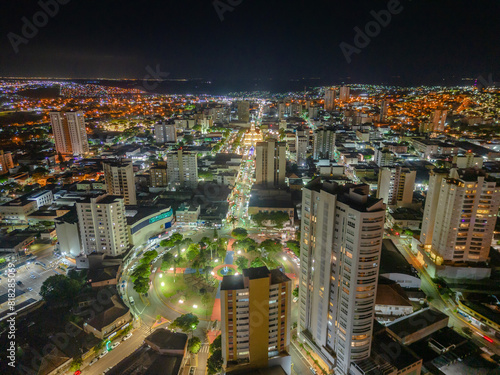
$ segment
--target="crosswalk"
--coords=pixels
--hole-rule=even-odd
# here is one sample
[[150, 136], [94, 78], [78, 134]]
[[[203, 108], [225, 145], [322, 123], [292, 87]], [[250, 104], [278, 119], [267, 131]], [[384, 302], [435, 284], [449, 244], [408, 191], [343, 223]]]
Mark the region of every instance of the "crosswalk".
[[200, 353], [209, 353], [209, 344], [203, 344], [199, 352]]

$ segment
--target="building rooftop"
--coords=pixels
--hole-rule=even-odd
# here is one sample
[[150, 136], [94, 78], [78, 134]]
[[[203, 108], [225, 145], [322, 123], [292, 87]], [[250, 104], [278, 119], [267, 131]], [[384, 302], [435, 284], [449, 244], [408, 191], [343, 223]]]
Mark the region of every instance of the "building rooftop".
[[105, 327], [112, 323], [119, 318], [127, 313], [129, 309], [121, 300], [117, 295], [111, 296], [112, 305], [108, 308], [95, 316], [94, 318], [87, 322], [87, 324], [98, 330], [101, 330]]
[[[170, 207], [166, 208], [167, 207], [147, 206], [130, 206], [126, 205], [126, 219], [129, 226], [133, 225], [138, 222], [147, 217], [155, 214], [160, 215], [160, 211], [165, 211], [165, 214], [172, 216], [173, 212]], [[170, 209], [170, 214], [168, 213]]]
[[223, 277], [223, 279], [221, 283], [221, 290], [235, 290], [244, 289], [244, 279], [243, 275], [228, 275]]
[[417, 311], [412, 314], [396, 320], [393, 322], [387, 325], [387, 329], [394, 333], [396, 335], [401, 338], [405, 337], [421, 330], [433, 324], [443, 320], [448, 320], [448, 316], [445, 314], [435, 310], [428, 308]]
[[132, 354], [125, 358], [107, 372], [107, 375], [121, 375], [125, 374], [144, 375], [155, 375], [159, 374], [166, 375], [178, 375], [183, 360], [183, 356], [178, 356], [162, 355], [146, 345], [143, 345], [135, 350]]
[[188, 338], [187, 334], [174, 332], [164, 328], [159, 328], [151, 334], [145, 338], [145, 341], [153, 344], [157, 346], [163, 350], [184, 350]]

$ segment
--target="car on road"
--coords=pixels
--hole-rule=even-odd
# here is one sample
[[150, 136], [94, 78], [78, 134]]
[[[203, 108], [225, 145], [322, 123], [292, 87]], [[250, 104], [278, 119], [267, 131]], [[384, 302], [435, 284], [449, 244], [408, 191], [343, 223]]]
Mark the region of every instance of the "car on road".
[[121, 342], [115, 342], [111, 347], [111, 349], [115, 349], [120, 343]]
[[104, 357], [104, 356], [108, 354], [108, 351], [106, 350], [104, 351], [100, 354], [98, 358], [100, 359]]
[[32, 274], [30, 276], [31, 278], [36, 279], [36, 275]]
[[88, 366], [91, 366], [97, 362], [99, 358], [94, 358], [89, 364]]
[[132, 296], [129, 296], [129, 300], [130, 304], [134, 304], [134, 300]]
[[310, 371], [314, 374], [316, 375], [316, 370], [312, 367], [310, 367]]
[[113, 368], [111, 367], [107, 368], [106, 370], [104, 370], [103, 374], [105, 374], [111, 370]]
[[33, 292], [33, 288], [29, 287], [28, 286], [27, 291], [31, 292], [32, 290]]
[[129, 339], [131, 336], [132, 338], [132, 334], [131, 332], [129, 333], [125, 336], [123, 337], [123, 341], [125, 341]]
[[196, 367], [191, 367], [189, 373], [189, 375], [194, 375], [195, 371], [196, 371]]
[[20, 280], [15, 283], [18, 285], [22, 285], [23, 284], [22, 281], [20, 281]]

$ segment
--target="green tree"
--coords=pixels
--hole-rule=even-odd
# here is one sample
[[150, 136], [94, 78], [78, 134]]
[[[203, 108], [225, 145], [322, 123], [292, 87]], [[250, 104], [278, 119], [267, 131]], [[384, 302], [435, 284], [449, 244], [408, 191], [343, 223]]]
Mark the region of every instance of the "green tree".
[[299, 293], [299, 287], [297, 286], [293, 291], [292, 293], [293, 297], [297, 297], [298, 299]]
[[162, 260], [161, 269], [162, 271], [166, 271], [172, 267], [174, 263], [174, 256], [169, 252], [168, 252], [163, 255]]
[[212, 354], [218, 349], [220, 349], [222, 348], [222, 344], [221, 339], [222, 341], [221, 335], [218, 335], [210, 345], [209, 348], [209, 353]]
[[245, 238], [245, 239], [238, 241], [237, 241], [233, 244], [233, 248], [236, 250], [243, 250], [246, 252], [253, 252], [257, 251], [258, 247], [258, 245], [256, 241], [251, 238]]
[[231, 232], [231, 236], [236, 240], [239, 241], [244, 239], [248, 237], [248, 233], [246, 229], [242, 228], [236, 228]]
[[80, 369], [82, 365], [83, 361], [81, 357], [81, 356], [74, 358], [70, 365], [70, 371], [74, 372]]
[[160, 246], [164, 247], [168, 247], [169, 245], [169, 241], [168, 239], [164, 239], [160, 241]]
[[237, 265], [238, 269], [240, 272], [241, 273], [243, 269], [249, 268], [248, 267], [248, 259], [242, 256], [235, 258], [235, 264]]
[[181, 330], [186, 333], [187, 333], [191, 332], [195, 330], [199, 323], [199, 321], [198, 317], [191, 313], [189, 313], [180, 316], [173, 321], [170, 325], [171, 330], [172, 329], [176, 329], [177, 328]]
[[292, 250], [294, 254], [298, 257], [300, 257], [300, 241], [290, 240], [286, 242], [287, 247], [291, 250]]
[[261, 241], [260, 248], [262, 249], [266, 252], [268, 257], [271, 257], [281, 251], [282, 251], [283, 247], [281, 243], [281, 242], [272, 239], [268, 239], [262, 242]]
[[222, 349], [218, 349], [213, 352], [213, 354], [208, 358], [207, 363], [207, 374], [209, 375], [213, 375], [221, 371], [222, 369], [223, 362], [222, 355]]
[[143, 277], [139, 277], [134, 281], [134, 285], [133, 287], [136, 292], [140, 294], [147, 294], [149, 290], [150, 285], [149, 282], [150, 282], [149, 277], [147, 278]]
[[150, 264], [158, 255], [157, 251], [155, 250], [152, 250], [145, 252], [142, 259], [141, 258], [141, 263], [146, 264]]
[[200, 351], [201, 347], [201, 340], [197, 337], [193, 337], [188, 340], [188, 351], [193, 354], [197, 354]]
[[149, 277], [151, 272], [150, 269], [150, 265], [145, 263], [143, 263], [136, 267], [136, 269], [132, 272], [131, 276], [131, 280], [134, 281], [138, 278], [144, 278]]
[[190, 244], [187, 250], [186, 257], [189, 261], [193, 262], [200, 254], [200, 246], [197, 244]]
[[261, 267], [265, 265], [260, 257], [256, 257], [252, 262], [251, 261], [250, 268], [254, 268]]
[[40, 289], [40, 294], [45, 301], [49, 304], [60, 303], [64, 305], [72, 305], [74, 299], [80, 290], [81, 288], [81, 283], [75, 279], [71, 279], [64, 275], [54, 275], [47, 278], [43, 283]]

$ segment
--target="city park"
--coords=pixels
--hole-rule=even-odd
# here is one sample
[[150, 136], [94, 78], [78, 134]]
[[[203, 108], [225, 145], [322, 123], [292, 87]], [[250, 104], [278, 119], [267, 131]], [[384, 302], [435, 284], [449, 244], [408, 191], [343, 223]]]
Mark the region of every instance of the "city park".
[[[240, 275], [243, 269], [248, 268], [266, 266], [270, 269], [280, 268], [293, 278], [294, 274], [293, 263], [287, 257], [278, 255], [285, 249], [280, 240], [268, 239], [258, 242], [250, 237], [246, 229], [242, 228], [236, 228], [232, 230], [230, 238], [222, 237], [215, 229], [212, 238], [204, 237], [197, 243], [179, 233], [175, 233], [160, 242], [160, 247], [168, 249], [161, 258], [160, 266], [153, 261], [158, 257], [158, 250], [151, 250], [144, 253], [139, 264], [130, 275], [130, 279], [133, 283], [135, 292], [145, 295], [153, 291], [168, 307], [182, 314], [191, 313], [196, 315], [201, 319], [209, 321], [220, 320], [220, 303], [218, 289], [219, 283], [225, 275]], [[297, 241], [287, 241], [286, 246], [298, 256], [299, 252], [299, 246]]]

